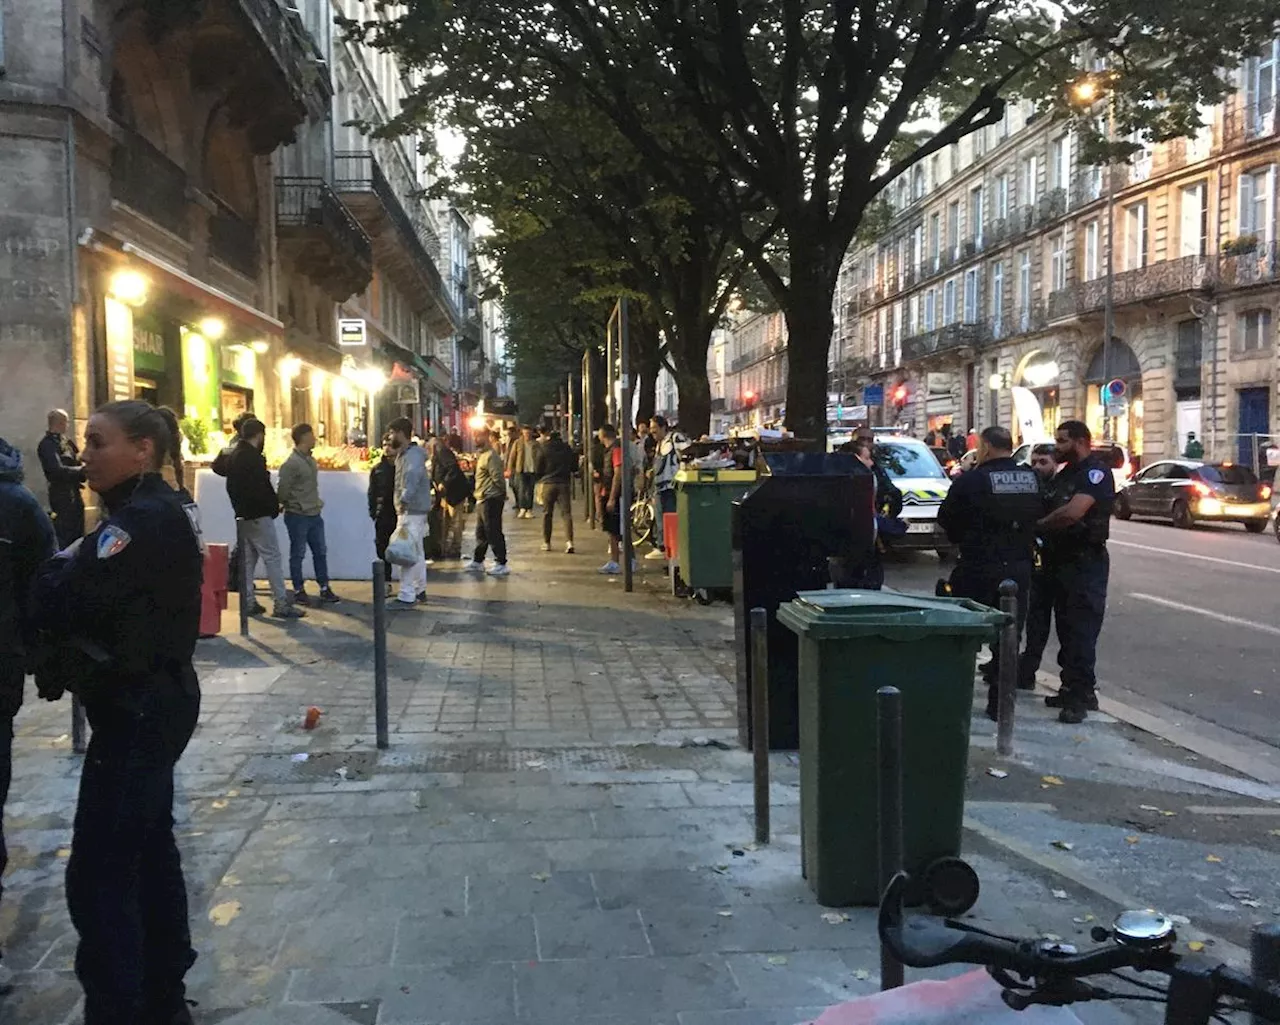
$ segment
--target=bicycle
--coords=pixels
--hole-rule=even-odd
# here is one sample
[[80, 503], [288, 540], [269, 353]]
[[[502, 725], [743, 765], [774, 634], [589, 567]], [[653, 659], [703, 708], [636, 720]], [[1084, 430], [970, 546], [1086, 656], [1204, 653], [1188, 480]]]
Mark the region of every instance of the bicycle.
[[[880, 902], [878, 925], [880, 939], [899, 962], [915, 969], [962, 963], [983, 966], [1001, 989], [1005, 1006], [1020, 1011], [1036, 1005], [1059, 1007], [1095, 1000], [1139, 1000], [1166, 1004], [1165, 1025], [1206, 1025], [1233, 1011], [1250, 1011], [1257, 1020], [1280, 1022], [1280, 988], [1259, 984], [1241, 972], [1207, 958], [1175, 954], [1176, 932], [1170, 919], [1155, 911], [1127, 911], [1118, 916], [1110, 929], [1095, 927], [1090, 934], [1097, 947], [1083, 952], [1060, 940], [1007, 938], [958, 921], [904, 914], [904, 897], [910, 878], [900, 871], [890, 882]], [[1108, 975], [1142, 992], [1117, 992], [1084, 981], [1088, 976]], [[1161, 973], [1169, 978], [1167, 988], [1120, 973], [1125, 970]]]
[[630, 518], [633, 546], [639, 546], [649, 542], [654, 535], [655, 527], [652, 487], [647, 481], [644, 487], [637, 489], [632, 501]]

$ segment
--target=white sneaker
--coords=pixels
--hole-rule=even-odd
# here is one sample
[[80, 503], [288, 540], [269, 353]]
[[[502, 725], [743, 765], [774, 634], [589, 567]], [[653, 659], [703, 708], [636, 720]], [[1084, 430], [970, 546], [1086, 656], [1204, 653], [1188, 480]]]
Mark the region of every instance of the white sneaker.
[[665, 560], [666, 557], [665, 552], [659, 549], [654, 549], [644, 556], [645, 560], [650, 561]]
[[488, 575], [495, 577], [505, 577], [510, 575], [509, 567], [504, 563], [498, 563], [488, 570]]
[[575, 548], [572, 542], [566, 543], [565, 553], [570, 555], [575, 554]]
[[464, 563], [462, 568], [466, 571], [484, 573], [484, 564], [471, 559]]
[[541, 549], [544, 552], [551, 552], [551, 546], [549, 542], [543, 542]]
[[619, 564], [611, 560], [599, 568], [598, 572], [603, 575], [618, 575], [621, 571]]

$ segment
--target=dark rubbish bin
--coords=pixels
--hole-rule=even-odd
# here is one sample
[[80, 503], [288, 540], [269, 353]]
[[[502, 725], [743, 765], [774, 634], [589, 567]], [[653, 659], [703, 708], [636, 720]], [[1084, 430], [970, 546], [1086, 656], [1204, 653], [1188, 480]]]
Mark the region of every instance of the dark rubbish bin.
[[764, 455], [759, 483], [734, 503], [733, 525], [734, 606], [739, 738], [744, 747], [751, 748], [751, 652], [748, 611], [760, 606], [768, 612], [770, 748], [791, 751], [798, 747], [797, 635], [777, 623], [775, 614], [780, 604], [794, 598], [799, 591], [823, 589], [830, 579], [829, 558], [840, 555], [855, 561], [867, 557], [874, 547], [874, 477], [864, 471], [853, 455], [791, 452]]

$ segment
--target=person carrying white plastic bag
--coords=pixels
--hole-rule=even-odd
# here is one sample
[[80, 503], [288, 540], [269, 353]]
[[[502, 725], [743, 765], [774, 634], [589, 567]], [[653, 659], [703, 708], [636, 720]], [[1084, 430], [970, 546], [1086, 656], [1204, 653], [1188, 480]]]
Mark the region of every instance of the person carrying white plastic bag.
[[427, 575], [424, 545], [433, 498], [426, 451], [412, 440], [413, 424], [406, 416], [391, 421], [387, 431], [397, 451], [395, 479], [395, 500], [398, 519], [396, 531], [387, 548], [387, 559], [401, 567], [398, 599], [389, 607], [410, 608], [426, 600]]

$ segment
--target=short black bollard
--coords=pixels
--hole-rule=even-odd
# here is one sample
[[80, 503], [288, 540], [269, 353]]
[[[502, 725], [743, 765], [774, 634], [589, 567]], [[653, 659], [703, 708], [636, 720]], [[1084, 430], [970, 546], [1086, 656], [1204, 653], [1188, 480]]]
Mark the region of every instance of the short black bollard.
[[999, 671], [997, 681], [997, 755], [1010, 758], [1013, 753], [1013, 733], [1017, 694], [1018, 650], [1018, 585], [1013, 579], [1005, 579], [999, 586], [1000, 610], [1010, 617], [1010, 621], [1001, 629], [998, 640], [999, 650]]
[[[1273, 924], [1255, 926], [1251, 938], [1251, 974], [1255, 984], [1273, 987], [1280, 985], [1280, 925]], [[1272, 1019], [1254, 1015], [1250, 1018], [1254, 1025], [1267, 1025]]]
[[[253, 581], [253, 570], [256, 559], [250, 556], [245, 543], [244, 520], [236, 518], [236, 549], [240, 562], [240, 572], [237, 587], [239, 598], [239, 632], [242, 637], [249, 637], [249, 611], [254, 600]], [[273, 522], [269, 528], [274, 529]]]
[[87, 751], [86, 730], [86, 718], [83, 706], [77, 694], [72, 693], [71, 698], [71, 732], [73, 753], [83, 754]]
[[752, 647], [751, 711], [754, 790], [755, 838], [757, 843], [766, 844], [770, 842], [769, 740], [768, 649], [768, 615], [766, 609], [757, 607], [750, 610], [750, 632]]
[[382, 560], [375, 560], [372, 565], [375, 696], [376, 747], [383, 750], [389, 748], [386, 629], [386, 566]]
[[[884, 893], [890, 881], [903, 867], [902, 744], [902, 696], [898, 688], [885, 686], [877, 690], [878, 822], [880, 893]], [[882, 941], [880, 951], [881, 991], [901, 987], [904, 982], [904, 968]]]

